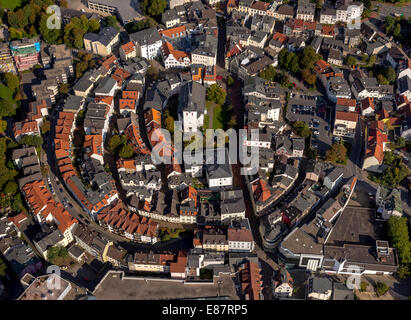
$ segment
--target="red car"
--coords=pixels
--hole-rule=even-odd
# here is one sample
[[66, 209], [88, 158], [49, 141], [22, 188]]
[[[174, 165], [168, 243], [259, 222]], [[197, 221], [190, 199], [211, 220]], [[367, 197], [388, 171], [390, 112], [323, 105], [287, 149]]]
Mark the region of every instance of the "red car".
[[218, 76], [220, 75], [216, 76], [216, 79], [222, 81], [223, 80], [222, 76]]

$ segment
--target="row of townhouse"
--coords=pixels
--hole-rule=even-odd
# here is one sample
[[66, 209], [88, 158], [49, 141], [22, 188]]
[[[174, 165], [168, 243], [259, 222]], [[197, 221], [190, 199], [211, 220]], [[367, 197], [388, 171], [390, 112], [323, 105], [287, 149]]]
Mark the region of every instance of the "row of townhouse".
[[194, 247], [207, 251], [228, 252], [252, 252], [255, 246], [249, 222], [247, 218], [236, 221], [233, 220], [227, 230], [217, 229], [212, 228], [208, 229], [200, 229], [195, 231], [195, 236], [193, 240]]
[[130, 240], [143, 243], [155, 244], [158, 240], [158, 232], [159, 224], [145, 217], [140, 217], [136, 214], [128, 210], [121, 200], [118, 201], [105, 208], [97, 214], [97, 219], [100, 225], [112, 232], [125, 237]]
[[244, 202], [241, 190], [219, 191], [220, 201], [209, 203], [207, 199], [212, 198], [215, 193], [203, 191], [199, 192], [191, 186], [188, 186], [179, 190], [175, 189], [167, 193], [159, 191], [148, 190], [145, 188], [134, 188], [129, 207], [131, 211], [136, 212], [143, 216], [156, 220], [165, 221], [173, 223], [193, 224], [202, 225], [224, 225], [229, 224], [231, 220], [243, 219], [245, 216]]

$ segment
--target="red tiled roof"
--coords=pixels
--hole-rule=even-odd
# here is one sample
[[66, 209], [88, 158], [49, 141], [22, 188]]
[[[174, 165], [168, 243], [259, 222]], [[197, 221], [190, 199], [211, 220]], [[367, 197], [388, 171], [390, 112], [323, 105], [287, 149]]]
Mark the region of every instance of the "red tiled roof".
[[355, 107], [356, 105], [356, 100], [354, 99], [342, 98], [338, 98], [336, 104], [342, 106]]
[[340, 111], [336, 111], [336, 119], [346, 121], [353, 122], [357, 122], [358, 120], [358, 113], [354, 112], [348, 112]]
[[185, 33], [186, 32], [186, 28], [183, 24], [183, 26], [179, 26], [172, 28], [171, 28], [164, 30], [159, 31], [159, 34], [166, 37], [171, 38], [180, 36], [181, 33]]
[[131, 41], [121, 46], [121, 48], [124, 52], [127, 55], [133, 52], [134, 50], [135, 52], [135, 46], [133, 42]]
[[366, 97], [368, 98], [363, 99], [361, 103], [362, 105], [362, 110], [365, 110], [370, 107], [374, 110], [375, 110], [375, 106], [372, 98]]
[[270, 4], [265, 2], [259, 1], [255, 1], [251, 6], [251, 7], [249, 8], [254, 9], [262, 11], [267, 11], [269, 7]]

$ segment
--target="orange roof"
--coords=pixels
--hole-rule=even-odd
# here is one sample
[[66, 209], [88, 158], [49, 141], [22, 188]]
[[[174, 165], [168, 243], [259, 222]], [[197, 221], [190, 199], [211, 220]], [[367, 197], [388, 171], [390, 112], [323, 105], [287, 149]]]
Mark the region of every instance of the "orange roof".
[[358, 113], [354, 112], [348, 112], [340, 111], [336, 111], [336, 119], [346, 121], [353, 122], [357, 122], [358, 120]]
[[127, 55], [135, 51], [135, 46], [133, 42], [131, 41], [121, 46], [121, 48], [124, 52]]
[[116, 75], [120, 77], [124, 80], [127, 80], [130, 76], [131, 78], [131, 74], [124, 69], [122, 68], [117, 68], [114, 73], [114, 75]]
[[192, 72], [192, 80], [195, 81], [200, 81], [202, 78], [202, 72], [203, 68], [199, 66], [198, 66], [194, 72]]
[[231, 57], [236, 55], [242, 52], [242, 48], [241, 44], [237, 44], [231, 48], [232, 49], [228, 51], [226, 55], [227, 57]]
[[364, 99], [363, 99], [361, 103], [362, 103], [362, 110], [365, 110], [370, 107], [374, 110], [375, 110], [375, 106], [372, 98], [368, 97]]
[[272, 194], [268, 186], [268, 183], [264, 180], [260, 178], [252, 184], [252, 188], [254, 196], [254, 198], [258, 201], [264, 202], [270, 198]]
[[17, 228], [20, 228], [20, 224], [27, 219], [27, 216], [23, 211], [18, 214], [12, 217], [10, 216], [9, 215], [8, 220], [14, 224]]
[[84, 145], [83, 143], [84, 148], [88, 148], [89, 149], [88, 154], [90, 156], [94, 154], [98, 155], [103, 156], [102, 143], [102, 136], [100, 135], [87, 135], [85, 136]]
[[330, 64], [329, 64], [325, 61], [324, 60], [320, 60], [318, 61], [314, 64], [315, 66], [315, 71], [316, 69], [317, 73], [321, 73], [320, 74], [322, 73], [329, 68], [330, 68]]
[[135, 110], [136, 108], [136, 100], [126, 99], [119, 99], [119, 106], [120, 110], [128, 109]]
[[39, 131], [38, 126], [36, 121], [28, 121], [27, 119], [21, 122], [16, 122], [13, 127], [13, 132], [15, 137], [17, 137], [21, 135], [35, 133], [39, 133]]
[[322, 34], [327, 35], [334, 36], [335, 32], [335, 30], [334, 25], [322, 25], [321, 32]]
[[339, 98], [338, 97], [336, 105], [337, 104], [338, 105], [351, 107], [355, 107], [356, 105], [356, 100], [354, 99], [343, 98]]
[[258, 265], [254, 262], [248, 261], [241, 267], [239, 271], [239, 275], [241, 283], [241, 288], [246, 297], [246, 300], [260, 300], [260, 294], [262, 290], [262, 280], [261, 271]]
[[69, 155], [67, 151], [63, 149], [57, 149], [59, 150], [55, 150], [55, 154], [57, 159], [58, 160], [62, 158], [68, 157]]
[[251, 9], [254, 9], [262, 11], [267, 11], [269, 7], [270, 4], [265, 2], [260, 1], [256, 1], [251, 5]]
[[113, 101], [113, 97], [109, 96], [95, 96], [95, 102], [98, 103], [104, 103], [110, 106], [111, 105]]
[[113, 55], [110, 55], [107, 59], [106, 58], [102, 64], [102, 66], [106, 68], [108, 71], [117, 60], [117, 57]]
[[179, 26], [160, 31], [159, 32], [160, 35], [170, 38], [174, 38], [180, 36], [181, 34], [186, 32], [186, 28], [183, 24], [183, 26]]
[[46, 187], [44, 181], [38, 180], [27, 184], [23, 186], [23, 190], [25, 195], [26, 200], [29, 204], [35, 215], [39, 214], [42, 209], [50, 202], [54, 201], [51, 194]]
[[161, 112], [153, 108], [150, 108], [152, 109], [147, 110], [145, 115], [146, 121], [146, 125], [150, 124], [153, 120], [155, 122], [161, 126]]
[[185, 273], [185, 271], [187, 264], [188, 259], [185, 253], [181, 251], [178, 253], [177, 260], [178, 261], [170, 263], [170, 273]]
[[126, 169], [136, 169], [135, 162], [132, 158], [131, 160], [120, 160], [121, 164], [121, 168], [122, 167]]
[[273, 39], [283, 44], [288, 40], [288, 38], [285, 34], [278, 32], [276, 32], [275, 34], [274, 32]]
[[124, 90], [122, 93], [122, 98], [125, 99], [131, 99], [138, 100], [139, 94], [139, 92], [134, 90], [133, 91], [129, 90]]
[[182, 62], [184, 58], [188, 58], [189, 60], [189, 56], [186, 52], [178, 50], [175, 50], [171, 43], [170, 43], [167, 41], [165, 41], [162, 46], [162, 47], [166, 56], [171, 55], [177, 60], [181, 62]]

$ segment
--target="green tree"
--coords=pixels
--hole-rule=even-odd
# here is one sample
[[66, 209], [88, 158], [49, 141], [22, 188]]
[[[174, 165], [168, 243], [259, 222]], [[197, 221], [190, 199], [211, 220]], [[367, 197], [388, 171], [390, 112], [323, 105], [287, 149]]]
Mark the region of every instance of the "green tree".
[[304, 47], [303, 51], [302, 51], [300, 59], [300, 63], [301, 69], [311, 69], [317, 61], [321, 59], [321, 55], [317, 54], [313, 48], [309, 46], [305, 47]]
[[279, 52], [278, 57], [278, 63], [281, 69], [289, 70], [289, 65], [292, 58], [291, 52], [290, 52], [285, 48], [284, 48]]
[[41, 18], [40, 22], [39, 31], [45, 41], [50, 44], [61, 44], [63, 40], [62, 38], [63, 36], [63, 31], [60, 27], [60, 29], [50, 29], [47, 25], [47, 21], [50, 16], [51, 15], [42, 15]]
[[343, 143], [339, 142], [338, 143], [334, 143], [331, 147], [327, 152], [326, 156], [326, 160], [331, 162], [334, 163], [340, 164], [344, 164], [347, 158], [347, 149], [344, 145]]
[[306, 123], [302, 121], [298, 121], [294, 122], [293, 126], [297, 133], [302, 137], [306, 139], [311, 136], [311, 131], [307, 124], [308, 123]]
[[66, 248], [60, 245], [56, 245], [58, 246], [54, 246], [47, 249], [47, 260], [51, 262], [52, 263], [54, 263], [58, 257], [60, 257], [64, 259], [68, 257], [68, 252]]
[[8, 181], [5, 186], [3, 192], [9, 195], [17, 194], [16, 193], [18, 189], [18, 188], [17, 184], [13, 181]]
[[14, 73], [7, 72], [4, 76], [4, 81], [6, 85], [12, 92], [17, 92], [15, 91], [19, 88], [20, 80], [19, 82], [19, 77], [13, 74]]
[[230, 86], [234, 84], [234, 78], [233, 80], [232, 76], [228, 75], [227, 80], [227, 85]]
[[135, 21], [133, 21], [125, 25], [125, 27], [126, 31], [130, 34], [133, 33], [149, 28], [157, 26], [157, 23], [153, 18], [149, 17], [145, 17], [147, 18], [141, 20]]
[[411, 273], [410, 270], [409, 265], [400, 265], [400, 266], [397, 271], [396, 274], [400, 279], [404, 279], [408, 277]]
[[120, 30], [120, 26], [118, 21], [116, 17], [114, 16], [108, 16], [104, 18], [102, 22], [103, 27], [112, 27], [118, 30]]
[[0, 258], [0, 277], [4, 277], [6, 274], [6, 272], [7, 266], [3, 260], [3, 259]]
[[289, 56], [290, 56], [289, 69], [292, 73], [297, 74], [300, 70], [299, 57], [293, 52], [291, 52]]
[[167, 5], [167, 1], [165, 0], [143, 0], [140, 2], [140, 6], [144, 13], [152, 17], [161, 15], [165, 10]]
[[100, 30], [100, 25], [99, 21], [93, 18], [89, 20], [89, 32], [96, 33]]
[[347, 56], [345, 60], [345, 64], [349, 66], [355, 66], [358, 62], [356, 58], [352, 56]]
[[376, 286], [377, 295], [380, 296], [384, 295], [388, 290], [389, 289], [386, 283], [382, 282], [378, 282]]
[[16, 106], [13, 102], [6, 98], [0, 98], [0, 117], [9, 117], [15, 115], [16, 111]]
[[122, 146], [119, 152], [119, 156], [124, 159], [127, 159], [132, 157], [134, 153], [132, 146], [128, 144]]
[[304, 69], [301, 71], [301, 75], [304, 81], [308, 84], [312, 86], [314, 86], [316, 82], [316, 75], [312, 73], [309, 69]]
[[24, 136], [20, 139], [19, 144], [21, 147], [22, 145], [33, 146], [39, 148], [42, 146], [43, 142], [43, 140], [41, 136], [31, 135], [22, 135]]
[[385, 20], [385, 24], [386, 32], [388, 35], [392, 30], [395, 24], [395, 19], [391, 16], [386, 16]]
[[116, 153], [119, 147], [125, 144], [124, 143], [123, 139], [119, 136], [121, 135], [113, 135], [109, 141], [109, 145], [108, 148], [110, 152], [115, 153]]
[[64, 83], [59, 86], [59, 90], [58, 88], [60, 94], [66, 96], [69, 94], [70, 85], [68, 83]]
[[388, 82], [391, 84], [395, 82], [397, 76], [395, 70], [391, 67], [389, 67], [385, 69], [385, 74], [384, 74]]
[[167, 116], [166, 120], [165, 121], [165, 128], [171, 133], [175, 132], [174, 131], [174, 118], [170, 116]]
[[401, 26], [398, 22], [395, 26], [395, 27], [393, 31], [393, 35], [394, 37], [398, 37], [401, 33]]
[[3, 120], [0, 120], [0, 133], [3, 134], [4, 134], [7, 128], [7, 121]]
[[276, 69], [272, 66], [271, 65], [267, 67], [262, 71], [260, 72], [259, 76], [262, 78], [267, 80], [271, 82], [275, 81], [276, 75], [277, 74]]
[[396, 143], [396, 148], [404, 148], [406, 144], [406, 142], [405, 138], [401, 137], [398, 137]]
[[212, 101], [220, 105], [224, 104], [224, 103], [226, 99], [226, 93], [221, 87], [216, 84], [212, 84], [207, 90], [207, 92], [206, 97], [208, 101]]
[[360, 285], [360, 290], [361, 292], [365, 292], [367, 291], [368, 283], [364, 281], [362, 281]]
[[407, 264], [411, 263], [411, 244], [408, 232], [407, 221], [405, 217], [399, 217], [391, 216], [388, 222], [388, 234], [392, 247], [396, 248], [399, 260], [401, 264]]
[[383, 74], [378, 74], [377, 79], [379, 84], [386, 85], [390, 84], [389, 83], [389, 82], [385, 77]]

